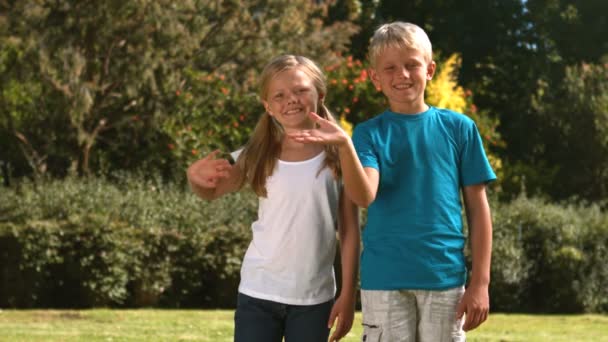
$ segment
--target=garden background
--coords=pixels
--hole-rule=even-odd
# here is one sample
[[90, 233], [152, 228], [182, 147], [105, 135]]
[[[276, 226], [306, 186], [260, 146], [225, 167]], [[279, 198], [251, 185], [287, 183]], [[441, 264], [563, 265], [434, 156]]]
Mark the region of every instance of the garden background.
[[210, 202], [199, 201], [187, 188], [184, 171], [189, 163], [215, 149], [230, 152], [243, 144], [263, 109], [255, 93], [260, 69], [271, 57], [284, 53], [305, 54], [321, 64], [328, 77], [327, 104], [347, 130], [385, 108], [383, 97], [368, 80], [366, 50], [371, 33], [381, 23], [394, 20], [411, 21], [426, 29], [433, 43], [439, 71], [427, 90], [428, 103], [461, 111], [475, 119], [499, 181], [489, 188], [494, 224], [491, 296], [492, 311], [536, 313], [608, 313], [608, 2], [601, 0], [469, 0], [463, 1], [251, 0], [185, 1], [145, 0], [70, 1], [66, 0], [0, 0], [0, 275], [0, 308], [233, 308], [241, 259], [250, 237], [249, 226], [256, 213], [256, 198], [247, 190]]

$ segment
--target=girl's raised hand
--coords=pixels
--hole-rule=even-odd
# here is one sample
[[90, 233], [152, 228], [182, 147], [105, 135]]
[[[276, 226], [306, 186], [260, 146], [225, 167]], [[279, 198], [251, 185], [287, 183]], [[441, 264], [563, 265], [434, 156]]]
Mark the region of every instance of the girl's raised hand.
[[338, 124], [322, 118], [315, 113], [311, 112], [309, 115], [311, 119], [317, 126], [317, 128], [306, 130], [302, 130], [288, 133], [287, 136], [295, 141], [303, 143], [312, 143], [336, 145], [342, 145], [348, 142], [349, 136]]
[[215, 159], [220, 150], [215, 150], [203, 158], [193, 163], [187, 170], [187, 175], [190, 182], [202, 188], [215, 188], [220, 180], [229, 177], [232, 166], [227, 159]]

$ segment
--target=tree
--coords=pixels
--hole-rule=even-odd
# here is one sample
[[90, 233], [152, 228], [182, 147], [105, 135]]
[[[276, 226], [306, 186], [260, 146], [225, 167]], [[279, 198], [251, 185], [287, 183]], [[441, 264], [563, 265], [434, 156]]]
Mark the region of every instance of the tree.
[[[516, 103], [520, 104], [518, 110], [501, 115], [501, 130], [509, 147], [505, 152], [508, 161], [512, 188], [518, 189], [522, 183], [530, 191], [546, 194], [557, 200], [573, 196], [592, 200], [605, 198], [608, 194], [600, 183], [605, 178], [600, 170], [605, 167], [605, 161], [597, 154], [606, 151], [597, 135], [602, 131], [600, 118], [608, 109], [597, 104], [605, 88], [595, 77], [606, 77], [601, 67], [608, 55], [608, 44], [603, 37], [608, 29], [608, 22], [605, 14], [608, 9], [606, 1], [577, 1], [565, 0], [549, 1], [534, 0], [526, 2], [525, 18], [528, 23], [527, 46], [517, 65], [520, 72], [503, 76], [518, 87], [511, 86], [506, 108], [516, 108]], [[495, 86], [499, 91], [506, 88]], [[590, 178], [583, 180], [582, 174]], [[503, 104], [497, 101], [494, 106]]]
[[[154, 159], [170, 139], [158, 126], [175, 109], [176, 93], [187, 87], [184, 71], [188, 69], [222, 73], [237, 87], [236, 91], [246, 91], [253, 85], [247, 82], [270, 57], [282, 52], [300, 53], [316, 58], [332, 55], [328, 51], [344, 49], [355, 26], [339, 21], [326, 28], [322, 20], [328, 5], [318, 5], [306, 0], [286, 2], [276, 0], [214, 1], [193, 0], [176, 2], [167, 0], [111, 0], [100, 2], [78, 2], [66, 0], [25, 0], [3, 4], [4, 39], [19, 40], [19, 48], [26, 56], [17, 67], [21, 70], [31, 70], [30, 79], [42, 88], [40, 95], [30, 94], [33, 103], [44, 104], [45, 113], [52, 113], [65, 122], [65, 127], [52, 127], [61, 138], [57, 141], [44, 141], [33, 147], [41, 155], [49, 155], [48, 145], [64, 143], [62, 160], [67, 160], [73, 170], [83, 174], [91, 173], [91, 166], [113, 168], [138, 155], [148, 161], [162, 162], [162, 156]], [[4, 129], [17, 131], [19, 127], [5, 125]], [[44, 102], [42, 95], [55, 100]], [[4, 111], [5, 118], [14, 115]], [[144, 149], [146, 153], [138, 154], [138, 149]], [[100, 147], [95, 155], [95, 145]]]
[[580, 62], [599, 63], [608, 52], [608, 41], [605, 36], [608, 31], [608, 2], [601, 0], [530, 0], [525, 3], [535, 31], [539, 37], [539, 45], [548, 55], [550, 59], [557, 62], [561, 61], [566, 65], [572, 65]]
[[537, 143], [538, 148], [529, 152], [537, 158], [554, 167], [554, 181], [559, 180], [560, 187], [550, 183], [541, 190], [555, 198], [562, 199], [575, 195], [586, 200], [599, 200], [608, 198], [608, 64], [582, 64], [567, 67], [563, 80], [556, 83], [540, 82], [538, 90], [534, 97], [533, 106], [538, 113], [539, 118], [544, 121], [540, 134], [544, 138]]

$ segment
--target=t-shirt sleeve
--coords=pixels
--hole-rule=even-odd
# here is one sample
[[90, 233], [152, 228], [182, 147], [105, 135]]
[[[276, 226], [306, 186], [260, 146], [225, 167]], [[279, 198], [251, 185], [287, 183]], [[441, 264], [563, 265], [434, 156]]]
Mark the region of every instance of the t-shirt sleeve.
[[463, 139], [463, 146], [461, 151], [460, 168], [461, 172], [460, 181], [462, 186], [466, 186], [478, 184], [487, 183], [496, 180], [496, 176], [489, 162], [482, 143], [481, 137], [475, 124], [472, 121], [466, 128]]
[[232, 157], [234, 161], [236, 161], [243, 150], [243, 148], [240, 148], [234, 151], [230, 152], [230, 156]]
[[377, 154], [376, 154], [369, 130], [365, 126], [359, 125], [355, 127], [352, 139], [358, 157], [363, 167], [370, 167], [379, 170], [379, 166]]

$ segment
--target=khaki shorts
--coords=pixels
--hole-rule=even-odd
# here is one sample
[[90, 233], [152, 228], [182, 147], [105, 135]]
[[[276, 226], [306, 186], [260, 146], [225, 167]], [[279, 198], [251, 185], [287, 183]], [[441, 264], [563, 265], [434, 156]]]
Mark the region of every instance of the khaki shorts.
[[453, 288], [453, 289], [437, 291], [423, 290], [397, 290], [393, 291], [367, 290], [361, 290], [364, 333], [363, 331], [362, 342], [439, 342], [466, 341], [465, 334], [462, 328], [464, 318], [456, 320], [456, 308], [464, 293], [464, 287]]

